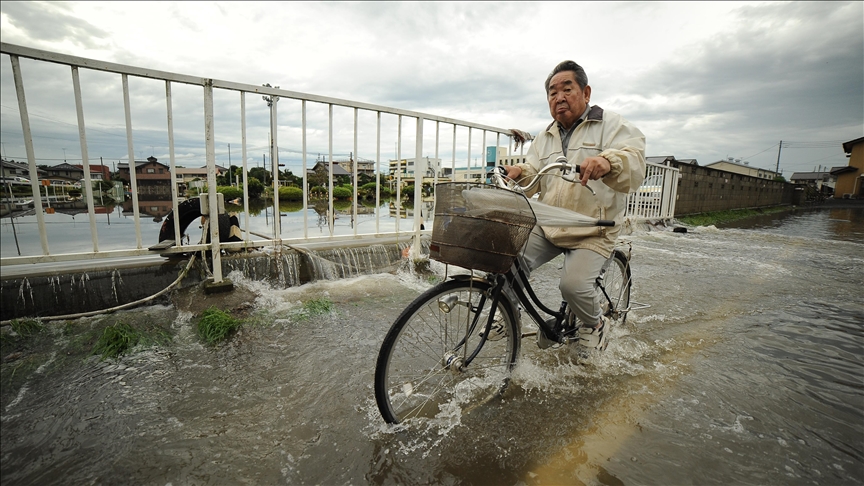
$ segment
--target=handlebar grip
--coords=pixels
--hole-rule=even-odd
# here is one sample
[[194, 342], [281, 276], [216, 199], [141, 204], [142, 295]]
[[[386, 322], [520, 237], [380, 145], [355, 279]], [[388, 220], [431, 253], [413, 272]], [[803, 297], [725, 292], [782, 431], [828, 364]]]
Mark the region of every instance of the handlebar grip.
[[610, 227], [614, 227], [615, 225], [615, 221], [611, 220], [599, 220], [596, 222], [596, 226]]

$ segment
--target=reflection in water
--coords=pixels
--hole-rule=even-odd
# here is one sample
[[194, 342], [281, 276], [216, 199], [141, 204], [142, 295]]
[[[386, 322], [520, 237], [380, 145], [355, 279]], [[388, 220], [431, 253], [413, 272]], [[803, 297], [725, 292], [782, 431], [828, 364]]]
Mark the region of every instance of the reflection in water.
[[[352, 235], [356, 229], [361, 234], [373, 234], [377, 231], [390, 232], [395, 230], [395, 217], [388, 216], [387, 201], [383, 201], [380, 208], [374, 208], [374, 202], [364, 201], [358, 207], [356, 222], [353, 216], [353, 206], [351, 201], [336, 201], [333, 225], [335, 235]], [[77, 212], [74, 217], [58, 212], [54, 214], [46, 214], [46, 226], [51, 254], [82, 252], [92, 250], [88, 216], [85, 211]], [[96, 219], [100, 251], [135, 248], [136, 242], [132, 205], [132, 200], [127, 200], [121, 206], [97, 208]], [[326, 199], [310, 201], [308, 212], [303, 212], [302, 202], [280, 201], [282, 238], [299, 238], [304, 236], [304, 224], [308, 226], [310, 236], [329, 236]], [[18, 256], [15, 243], [16, 235], [20, 240], [21, 253], [25, 256], [42, 254], [35, 212], [16, 213], [14, 229], [11, 218], [0, 218], [0, 251], [3, 257]], [[157, 243], [162, 222], [171, 210], [171, 199], [144, 199], [143, 195], [139, 202], [140, 221], [143, 247], [148, 247]], [[252, 240], [261, 239], [253, 233], [273, 235], [273, 204], [263, 200], [250, 200], [249, 205], [249, 227]], [[227, 212], [238, 215], [241, 229], [246, 230], [246, 217], [242, 206], [225, 202]], [[196, 243], [202, 236], [194, 229], [201, 225], [194, 224], [189, 226], [188, 232], [191, 240]]]

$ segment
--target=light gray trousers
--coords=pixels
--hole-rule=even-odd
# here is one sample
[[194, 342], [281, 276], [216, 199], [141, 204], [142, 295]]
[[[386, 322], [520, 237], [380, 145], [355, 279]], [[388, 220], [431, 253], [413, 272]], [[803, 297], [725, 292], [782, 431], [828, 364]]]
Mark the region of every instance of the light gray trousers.
[[595, 282], [607, 258], [591, 250], [585, 249], [566, 249], [555, 246], [546, 239], [540, 228], [535, 226], [530, 236], [522, 257], [527, 264], [529, 273], [562, 253], [565, 255], [559, 283], [559, 288], [563, 297], [575, 315], [586, 325], [593, 326], [598, 323], [602, 312], [600, 293], [596, 287]]

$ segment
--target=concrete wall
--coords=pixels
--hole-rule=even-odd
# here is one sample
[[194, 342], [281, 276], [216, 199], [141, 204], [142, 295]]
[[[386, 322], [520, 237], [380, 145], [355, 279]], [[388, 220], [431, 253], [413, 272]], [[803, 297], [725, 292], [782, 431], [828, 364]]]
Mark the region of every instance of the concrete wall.
[[675, 214], [679, 216], [698, 213], [733, 209], [765, 207], [788, 204], [800, 204], [800, 191], [796, 191], [792, 184], [785, 182], [778, 182], [705, 167], [672, 163], [680, 169]]
[[[89, 261], [83, 262], [83, 269], [54, 271], [48, 266], [42, 270], [29, 270], [26, 275], [11, 275], [0, 278], [0, 320], [5, 321], [18, 318], [57, 316], [103, 310], [149, 297], [161, 291], [174, 282], [189, 262], [186, 258], [167, 259], [137, 263], [132, 258], [122, 264]], [[409, 240], [401, 243], [380, 244], [368, 243], [364, 246], [297, 251], [292, 249], [279, 253], [259, 251], [227, 255], [222, 258], [223, 276], [239, 270], [248, 279], [267, 281], [277, 287], [290, 287], [316, 280], [332, 280], [366, 274], [394, 271], [407, 261], [402, 252], [410, 244]], [[207, 279], [198, 259], [178, 288], [199, 285]], [[151, 303], [168, 304], [172, 293], [168, 292]]]

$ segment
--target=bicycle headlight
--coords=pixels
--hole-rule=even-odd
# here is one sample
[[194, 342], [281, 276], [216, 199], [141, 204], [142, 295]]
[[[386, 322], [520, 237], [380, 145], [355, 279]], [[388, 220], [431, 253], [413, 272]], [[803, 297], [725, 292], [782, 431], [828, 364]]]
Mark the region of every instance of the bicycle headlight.
[[450, 313], [454, 306], [457, 302], [458, 298], [456, 295], [449, 295], [439, 299], [438, 304], [440, 310], [445, 313]]

